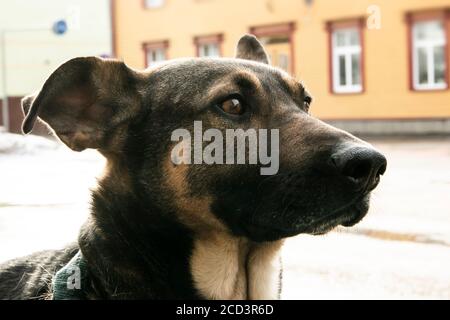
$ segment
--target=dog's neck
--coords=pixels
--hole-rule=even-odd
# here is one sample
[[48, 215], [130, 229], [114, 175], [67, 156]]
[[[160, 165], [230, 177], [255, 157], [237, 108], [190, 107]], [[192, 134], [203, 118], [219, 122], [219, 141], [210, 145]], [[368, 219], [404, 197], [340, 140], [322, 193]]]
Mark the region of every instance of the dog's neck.
[[194, 246], [190, 261], [191, 273], [196, 287], [205, 298], [212, 299], [246, 299], [265, 300], [278, 299], [281, 291], [280, 284], [281, 261], [280, 252], [282, 241], [263, 243], [254, 243], [242, 238], [235, 237], [225, 233], [212, 233], [197, 237], [194, 241]]
[[[148, 244], [141, 243], [141, 236], [134, 237], [141, 231], [124, 230], [124, 225], [109, 225], [106, 229], [102, 224], [102, 220], [97, 217], [89, 220], [80, 236], [80, 247], [96, 280], [95, 292], [90, 295], [96, 298], [135, 298], [144, 299], [149, 298], [178, 299], [182, 298], [191, 299], [203, 298], [208, 299], [278, 299], [280, 294], [280, 268], [280, 251], [283, 241], [263, 243], [256, 243], [224, 233], [214, 233], [198, 236], [185, 236], [180, 229], [166, 229], [143, 238]], [[132, 237], [127, 236], [132, 232], [137, 232]]]
[[172, 235], [181, 246], [173, 246], [163, 243], [168, 240], [162, 236], [152, 239], [153, 245], [146, 250], [140, 244], [134, 245], [131, 238], [127, 244], [102, 233], [100, 227], [90, 219], [80, 239], [80, 247], [97, 279], [96, 292], [91, 295], [96, 298], [152, 298], [177, 299], [181, 298], [194, 299], [200, 298], [225, 300], [242, 299], [264, 300], [279, 299], [281, 291], [281, 262], [280, 251], [283, 241], [260, 243], [256, 243], [224, 233], [214, 233], [191, 238], [191, 243], [178, 232]]
[[100, 186], [93, 194], [92, 216], [81, 230], [79, 244], [95, 283], [89, 295], [94, 298], [119, 299], [199, 299], [278, 299], [280, 292], [280, 252], [282, 241], [263, 243], [255, 243], [243, 238], [236, 237], [225, 231], [194, 232], [172, 218], [174, 213], [163, 212], [154, 204], [155, 200], [147, 201], [138, 195], [139, 191], [117, 184], [124, 179], [117, 179], [113, 171], [106, 178], [100, 181]]

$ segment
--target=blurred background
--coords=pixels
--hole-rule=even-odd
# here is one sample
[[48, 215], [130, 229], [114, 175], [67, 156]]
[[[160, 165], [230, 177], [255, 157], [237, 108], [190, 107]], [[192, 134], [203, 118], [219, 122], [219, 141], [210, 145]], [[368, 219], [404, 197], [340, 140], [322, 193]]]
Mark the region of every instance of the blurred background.
[[450, 0], [340, 0], [39, 0], [0, 0], [0, 251], [0, 262], [38, 250], [60, 247], [76, 238], [79, 227], [88, 214], [89, 190], [104, 165], [104, 160], [95, 150], [75, 154], [54, 140], [46, 128], [41, 124], [30, 137], [19, 135], [23, 116], [20, 106], [20, 98], [39, 89], [54, 69], [69, 58], [92, 55], [122, 59], [132, 68], [145, 69], [166, 60], [182, 57], [232, 57], [238, 40], [243, 33], [254, 33], [265, 45], [273, 64], [303, 81], [315, 98], [312, 110], [314, 116], [368, 140], [388, 156], [388, 170], [373, 198], [371, 212], [361, 224], [351, 229], [338, 229], [326, 236], [316, 237], [302, 235], [288, 240], [284, 250], [285, 270], [284, 299], [367, 299], [450, 299], [450, 30]]

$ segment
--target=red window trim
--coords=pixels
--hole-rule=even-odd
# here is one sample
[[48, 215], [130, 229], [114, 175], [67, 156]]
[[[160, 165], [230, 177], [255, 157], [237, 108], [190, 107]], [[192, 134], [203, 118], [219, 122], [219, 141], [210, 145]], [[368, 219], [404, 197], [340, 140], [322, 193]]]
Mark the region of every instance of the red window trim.
[[117, 35], [116, 16], [116, 9], [117, 3], [116, 5], [116, 0], [110, 0], [110, 9], [111, 37], [111, 54], [114, 59], [118, 56]]
[[[341, 96], [342, 95], [358, 95], [366, 93], [365, 56], [365, 43], [364, 38], [365, 18], [353, 18], [351, 19], [346, 19], [335, 21], [330, 21], [326, 23], [326, 28], [328, 36], [327, 40], [328, 44], [328, 68], [329, 90], [330, 94]], [[362, 90], [359, 92], [349, 92], [347, 93], [335, 92], [333, 82], [334, 77], [333, 70], [333, 32], [339, 29], [350, 28], [352, 27], [357, 27], [359, 32], [360, 43], [361, 49], [361, 68], [360, 72], [361, 82], [361, 86]]]
[[257, 37], [266, 37], [283, 35], [287, 35], [289, 40], [290, 48], [291, 62], [291, 66], [290, 70], [291, 74], [295, 74], [296, 65], [295, 64], [296, 61], [295, 56], [295, 50], [294, 33], [296, 29], [296, 25], [295, 22], [287, 22], [289, 23], [275, 24], [271, 25], [255, 26], [250, 28], [249, 32]]
[[[405, 20], [407, 24], [407, 42], [408, 50], [407, 48], [408, 56], [408, 82], [409, 90], [415, 92], [429, 92], [444, 91], [450, 89], [450, 75], [449, 77], [450, 69], [450, 57], [449, 53], [450, 37], [450, 8], [446, 8], [442, 9], [415, 12], [407, 12], [405, 16]], [[444, 30], [446, 37], [446, 44], [444, 48], [446, 59], [446, 70], [445, 75], [446, 87], [441, 89], [435, 89], [419, 90], [414, 87], [413, 58], [413, 36], [412, 32], [414, 23], [421, 21], [429, 21], [432, 20], [441, 20], [444, 26]]]
[[200, 45], [211, 44], [217, 44], [219, 48], [219, 53], [222, 58], [223, 54], [223, 42], [224, 38], [223, 34], [211, 34], [213, 35], [198, 36], [194, 37], [194, 42], [196, 53], [195, 52], [196, 57], [200, 57]]
[[148, 55], [148, 51], [154, 49], [164, 49], [165, 51], [165, 56], [168, 61], [169, 57], [168, 52], [169, 45], [169, 41], [167, 40], [162, 40], [164, 41], [159, 41], [145, 42], [142, 44], [142, 48], [144, 52], [145, 66], [146, 68], [149, 67]]

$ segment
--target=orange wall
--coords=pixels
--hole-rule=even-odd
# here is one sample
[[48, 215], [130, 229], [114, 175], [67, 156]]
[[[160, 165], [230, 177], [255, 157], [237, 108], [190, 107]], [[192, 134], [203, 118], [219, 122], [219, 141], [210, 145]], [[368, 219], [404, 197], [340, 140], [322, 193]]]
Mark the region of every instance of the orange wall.
[[172, 58], [195, 55], [194, 36], [224, 33], [223, 55], [233, 57], [235, 45], [240, 36], [249, 31], [250, 27], [280, 23], [295, 22], [296, 30], [294, 34], [295, 64], [295, 76], [304, 81], [316, 100], [312, 109], [313, 114], [324, 119], [436, 118], [450, 118], [450, 90], [426, 92], [412, 92], [409, 88], [409, 81], [406, 12], [412, 11], [450, 7], [450, 0], [379, 0], [375, 3], [381, 7], [381, 30], [364, 30], [365, 72], [365, 91], [360, 94], [337, 95], [329, 93], [329, 49], [325, 25], [327, 21], [332, 21], [366, 16], [366, 9], [375, 2], [371, 0], [314, 0], [311, 7], [306, 6], [303, 0], [167, 0], [163, 7], [156, 9], [144, 9], [141, 0], [115, 0], [115, 26], [117, 55], [132, 67], [144, 68], [145, 61], [142, 43], [154, 41], [169, 40], [168, 55]]

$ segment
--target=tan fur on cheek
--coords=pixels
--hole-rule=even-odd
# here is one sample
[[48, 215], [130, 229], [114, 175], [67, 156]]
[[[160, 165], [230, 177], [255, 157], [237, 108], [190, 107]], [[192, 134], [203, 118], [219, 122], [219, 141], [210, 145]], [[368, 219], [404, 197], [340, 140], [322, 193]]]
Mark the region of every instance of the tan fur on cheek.
[[212, 200], [209, 196], [199, 197], [194, 197], [190, 195], [190, 191], [187, 179], [188, 170], [190, 169], [190, 165], [174, 165], [169, 157], [166, 163], [164, 170], [166, 179], [165, 181], [167, 189], [173, 193], [174, 204], [177, 210], [177, 214], [180, 221], [187, 226], [198, 233], [208, 232], [212, 230], [224, 232], [228, 230], [224, 224], [219, 219], [215, 217], [210, 208]]

